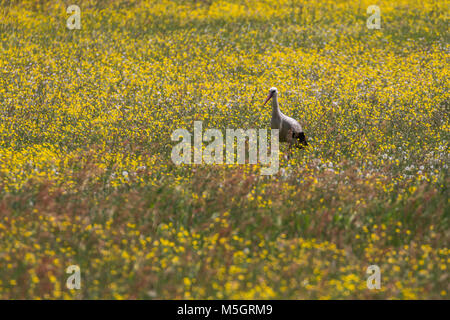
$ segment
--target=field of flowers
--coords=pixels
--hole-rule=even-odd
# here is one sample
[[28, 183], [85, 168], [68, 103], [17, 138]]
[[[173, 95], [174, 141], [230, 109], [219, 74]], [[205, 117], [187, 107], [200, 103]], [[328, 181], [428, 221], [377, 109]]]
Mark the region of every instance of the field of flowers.
[[[449, 154], [450, 123], [448, 1], [371, 1], [241, 0], [158, 1], [120, 0], [26, 1], [8, 0], [0, 3], [0, 299], [273, 299], [450, 299]], [[288, 160], [281, 154], [279, 174], [260, 176], [260, 165], [176, 165], [171, 161], [172, 131], [182, 127], [192, 132], [194, 121], [203, 121], [203, 128], [269, 128], [272, 107], [261, 105], [270, 87], [277, 86], [282, 111], [301, 122], [311, 146], [297, 152]], [[78, 265], [81, 271], [81, 290], [66, 289], [67, 266]], [[81, 29], [68, 30], [66, 8], [73, 3], [81, 8]], [[374, 3], [381, 8], [381, 30], [367, 29], [367, 8]], [[381, 290], [368, 290], [366, 268], [377, 264], [381, 271]]]

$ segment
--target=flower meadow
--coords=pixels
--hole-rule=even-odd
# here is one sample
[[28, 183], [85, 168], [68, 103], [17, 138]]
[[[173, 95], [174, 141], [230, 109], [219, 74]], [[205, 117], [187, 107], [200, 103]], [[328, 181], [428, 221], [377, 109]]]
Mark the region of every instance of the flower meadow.
[[[344, 1], [264, 0], [144, 1], [134, 0], [10, 1], [0, 3], [0, 299], [449, 299], [450, 230], [449, 225], [449, 42], [447, 1]], [[300, 121], [310, 145], [288, 157], [286, 145], [280, 145], [280, 170], [272, 176], [260, 175], [260, 164], [176, 165], [171, 161], [172, 132], [182, 127], [192, 132], [195, 121], [202, 121], [204, 128], [239, 128], [270, 129], [271, 105], [261, 106], [271, 86], [278, 87], [282, 112]], [[374, 3], [380, 7], [381, 29], [368, 29], [366, 8]], [[73, 264], [81, 268], [81, 289], [68, 289], [66, 269]], [[81, 29], [67, 29], [68, 5], [79, 5]], [[380, 266], [381, 289], [367, 289], [368, 266]]]

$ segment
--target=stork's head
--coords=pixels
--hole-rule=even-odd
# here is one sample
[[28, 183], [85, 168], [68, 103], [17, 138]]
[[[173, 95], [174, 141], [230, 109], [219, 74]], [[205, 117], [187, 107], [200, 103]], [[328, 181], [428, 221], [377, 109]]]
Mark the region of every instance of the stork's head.
[[264, 103], [264, 105], [273, 97], [277, 95], [277, 91], [278, 92], [276, 87], [273, 87], [269, 89], [269, 94], [266, 99]]

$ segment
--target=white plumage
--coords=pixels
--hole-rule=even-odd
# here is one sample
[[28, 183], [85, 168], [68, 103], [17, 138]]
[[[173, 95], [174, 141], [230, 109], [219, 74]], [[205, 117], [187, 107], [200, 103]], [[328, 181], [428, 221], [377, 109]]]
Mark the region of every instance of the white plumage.
[[279, 142], [288, 142], [290, 148], [293, 143], [298, 147], [301, 148], [300, 144], [306, 146], [308, 145], [302, 128], [300, 124], [294, 119], [284, 114], [280, 111], [277, 97], [278, 93], [277, 88], [273, 87], [269, 90], [269, 94], [264, 104], [265, 105], [268, 100], [272, 99], [272, 108], [271, 129], [279, 129]]

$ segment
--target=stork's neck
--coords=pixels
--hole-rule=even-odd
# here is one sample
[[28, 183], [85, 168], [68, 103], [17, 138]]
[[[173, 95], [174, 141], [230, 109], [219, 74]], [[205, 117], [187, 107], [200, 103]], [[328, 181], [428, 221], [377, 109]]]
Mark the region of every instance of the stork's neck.
[[277, 94], [274, 94], [272, 98], [272, 116], [273, 118], [277, 118], [280, 117], [280, 111], [278, 101]]

